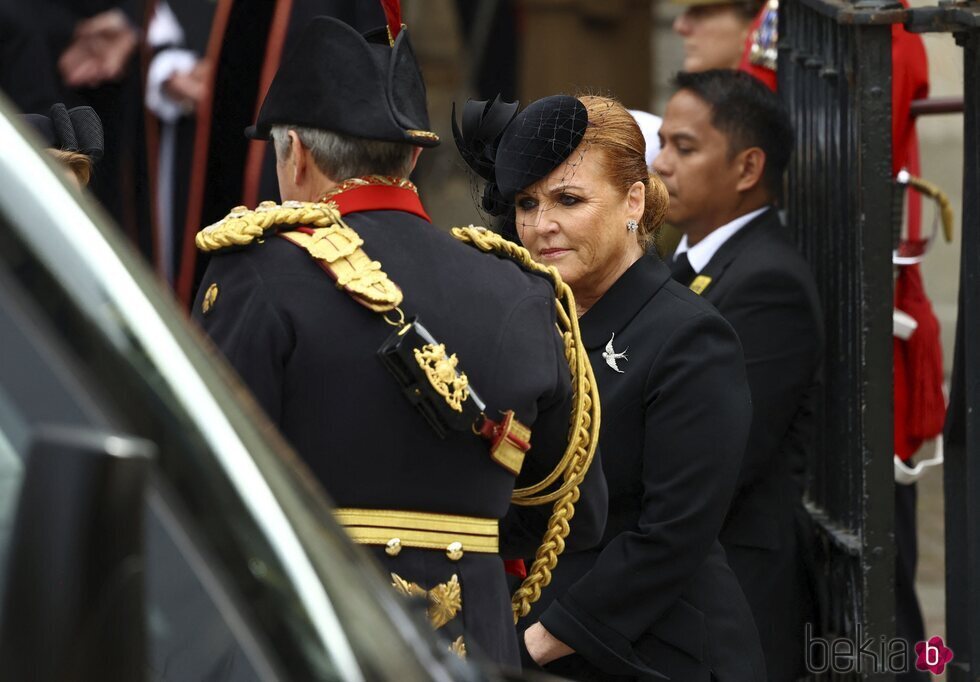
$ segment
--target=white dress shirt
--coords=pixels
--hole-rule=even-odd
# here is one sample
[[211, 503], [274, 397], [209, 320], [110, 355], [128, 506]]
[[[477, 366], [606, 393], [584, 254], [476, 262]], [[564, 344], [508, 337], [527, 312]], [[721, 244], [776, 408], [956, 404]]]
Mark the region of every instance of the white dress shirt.
[[691, 266], [695, 273], [700, 273], [724, 243], [755, 218], [771, 208], [769, 205], [741, 216], [714, 230], [695, 245], [689, 247], [687, 235], [683, 235], [675, 251], [673, 258], [675, 259], [681, 254], [686, 252]]

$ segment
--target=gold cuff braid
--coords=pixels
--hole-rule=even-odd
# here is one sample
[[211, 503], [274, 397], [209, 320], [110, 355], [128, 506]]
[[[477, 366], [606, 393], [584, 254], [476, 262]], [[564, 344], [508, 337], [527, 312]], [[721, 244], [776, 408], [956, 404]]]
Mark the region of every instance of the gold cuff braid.
[[[600, 406], [597, 385], [580, 333], [573, 294], [556, 269], [536, 263], [527, 250], [485, 229], [471, 226], [453, 228], [452, 233], [454, 237], [483, 251], [505, 256], [532, 272], [544, 275], [552, 282], [555, 289], [558, 326], [564, 342], [566, 360], [569, 365], [574, 393], [574, 401], [567, 449], [557, 467], [540, 482], [531, 486], [514, 490], [512, 504], [524, 506], [537, 505], [554, 502], [552, 514], [528, 575], [511, 598], [515, 621], [529, 613], [532, 604], [540, 598], [541, 590], [549, 584], [570, 530], [569, 523], [575, 512], [574, 506], [580, 497], [579, 486], [591, 464], [597, 447], [600, 423]], [[560, 476], [564, 480], [551, 492], [537, 494], [554, 484]]]

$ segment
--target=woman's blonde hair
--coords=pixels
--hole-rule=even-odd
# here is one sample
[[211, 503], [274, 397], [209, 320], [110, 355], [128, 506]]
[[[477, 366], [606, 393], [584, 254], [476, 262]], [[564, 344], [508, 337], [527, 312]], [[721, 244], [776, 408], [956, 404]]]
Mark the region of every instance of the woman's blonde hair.
[[83, 187], [87, 186], [91, 178], [93, 162], [89, 156], [78, 152], [66, 151], [58, 149], [48, 149], [49, 153], [59, 162], [73, 172], [79, 183]]
[[638, 238], [645, 251], [653, 242], [666, 217], [669, 201], [667, 189], [659, 177], [647, 168], [645, 158], [645, 143], [641, 130], [633, 117], [620, 102], [612, 98], [579, 93], [576, 98], [587, 108], [589, 121], [582, 143], [589, 151], [602, 150], [601, 162], [610, 182], [625, 193], [636, 182], [642, 182], [645, 187], [645, 203], [643, 215], [639, 222]]

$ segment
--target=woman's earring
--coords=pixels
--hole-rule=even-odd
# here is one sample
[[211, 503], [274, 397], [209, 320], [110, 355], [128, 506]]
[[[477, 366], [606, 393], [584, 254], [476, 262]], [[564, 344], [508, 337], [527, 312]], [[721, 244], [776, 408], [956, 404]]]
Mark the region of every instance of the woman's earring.
[[633, 219], [629, 219], [626, 223], [627, 230], [632, 233], [637, 231], [639, 225], [637, 221]]

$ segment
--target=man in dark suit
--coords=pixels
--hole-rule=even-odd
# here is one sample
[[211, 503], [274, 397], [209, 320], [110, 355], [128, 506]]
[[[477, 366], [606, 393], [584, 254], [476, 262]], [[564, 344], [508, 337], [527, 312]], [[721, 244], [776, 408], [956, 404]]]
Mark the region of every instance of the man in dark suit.
[[815, 283], [809, 267], [785, 234], [775, 207], [793, 141], [788, 114], [777, 96], [749, 75], [725, 70], [678, 74], [676, 82], [678, 90], [668, 103], [660, 132], [663, 150], [654, 163], [671, 195], [668, 221], [684, 233], [669, 262], [674, 278], [714, 304], [735, 330], [742, 342], [753, 403], [753, 423], [733, 502], [719, 538], [752, 608], [764, 647], [769, 679], [783, 681], [803, 675], [804, 623], [814, 617], [804, 557], [809, 545], [802, 532], [806, 518], [802, 505], [802, 474], [813, 434], [813, 402], [822, 359], [823, 325]]
[[[431, 224], [414, 185], [407, 179], [422, 149], [440, 141], [429, 129], [424, 86], [407, 34], [399, 21], [364, 35], [338, 19], [317, 16], [298, 37], [273, 80], [250, 137], [273, 141], [283, 205], [266, 202], [253, 211], [241, 207], [197, 235], [197, 246], [212, 254], [193, 314], [338, 506], [336, 517], [355, 542], [367, 546], [387, 570], [396, 590], [427, 599], [429, 618], [458, 653], [479, 651], [500, 664], [519, 665], [518, 649], [501, 554], [515, 558], [533, 554], [549, 522], [550, 506], [511, 506], [515, 487], [531, 486], [562, 467], [575, 395], [556, 322], [555, 284], [502, 259], [465, 245]], [[582, 482], [568, 543], [589, 547], [600, 539], [606, 517], [606, 485], [597, 458]]]

